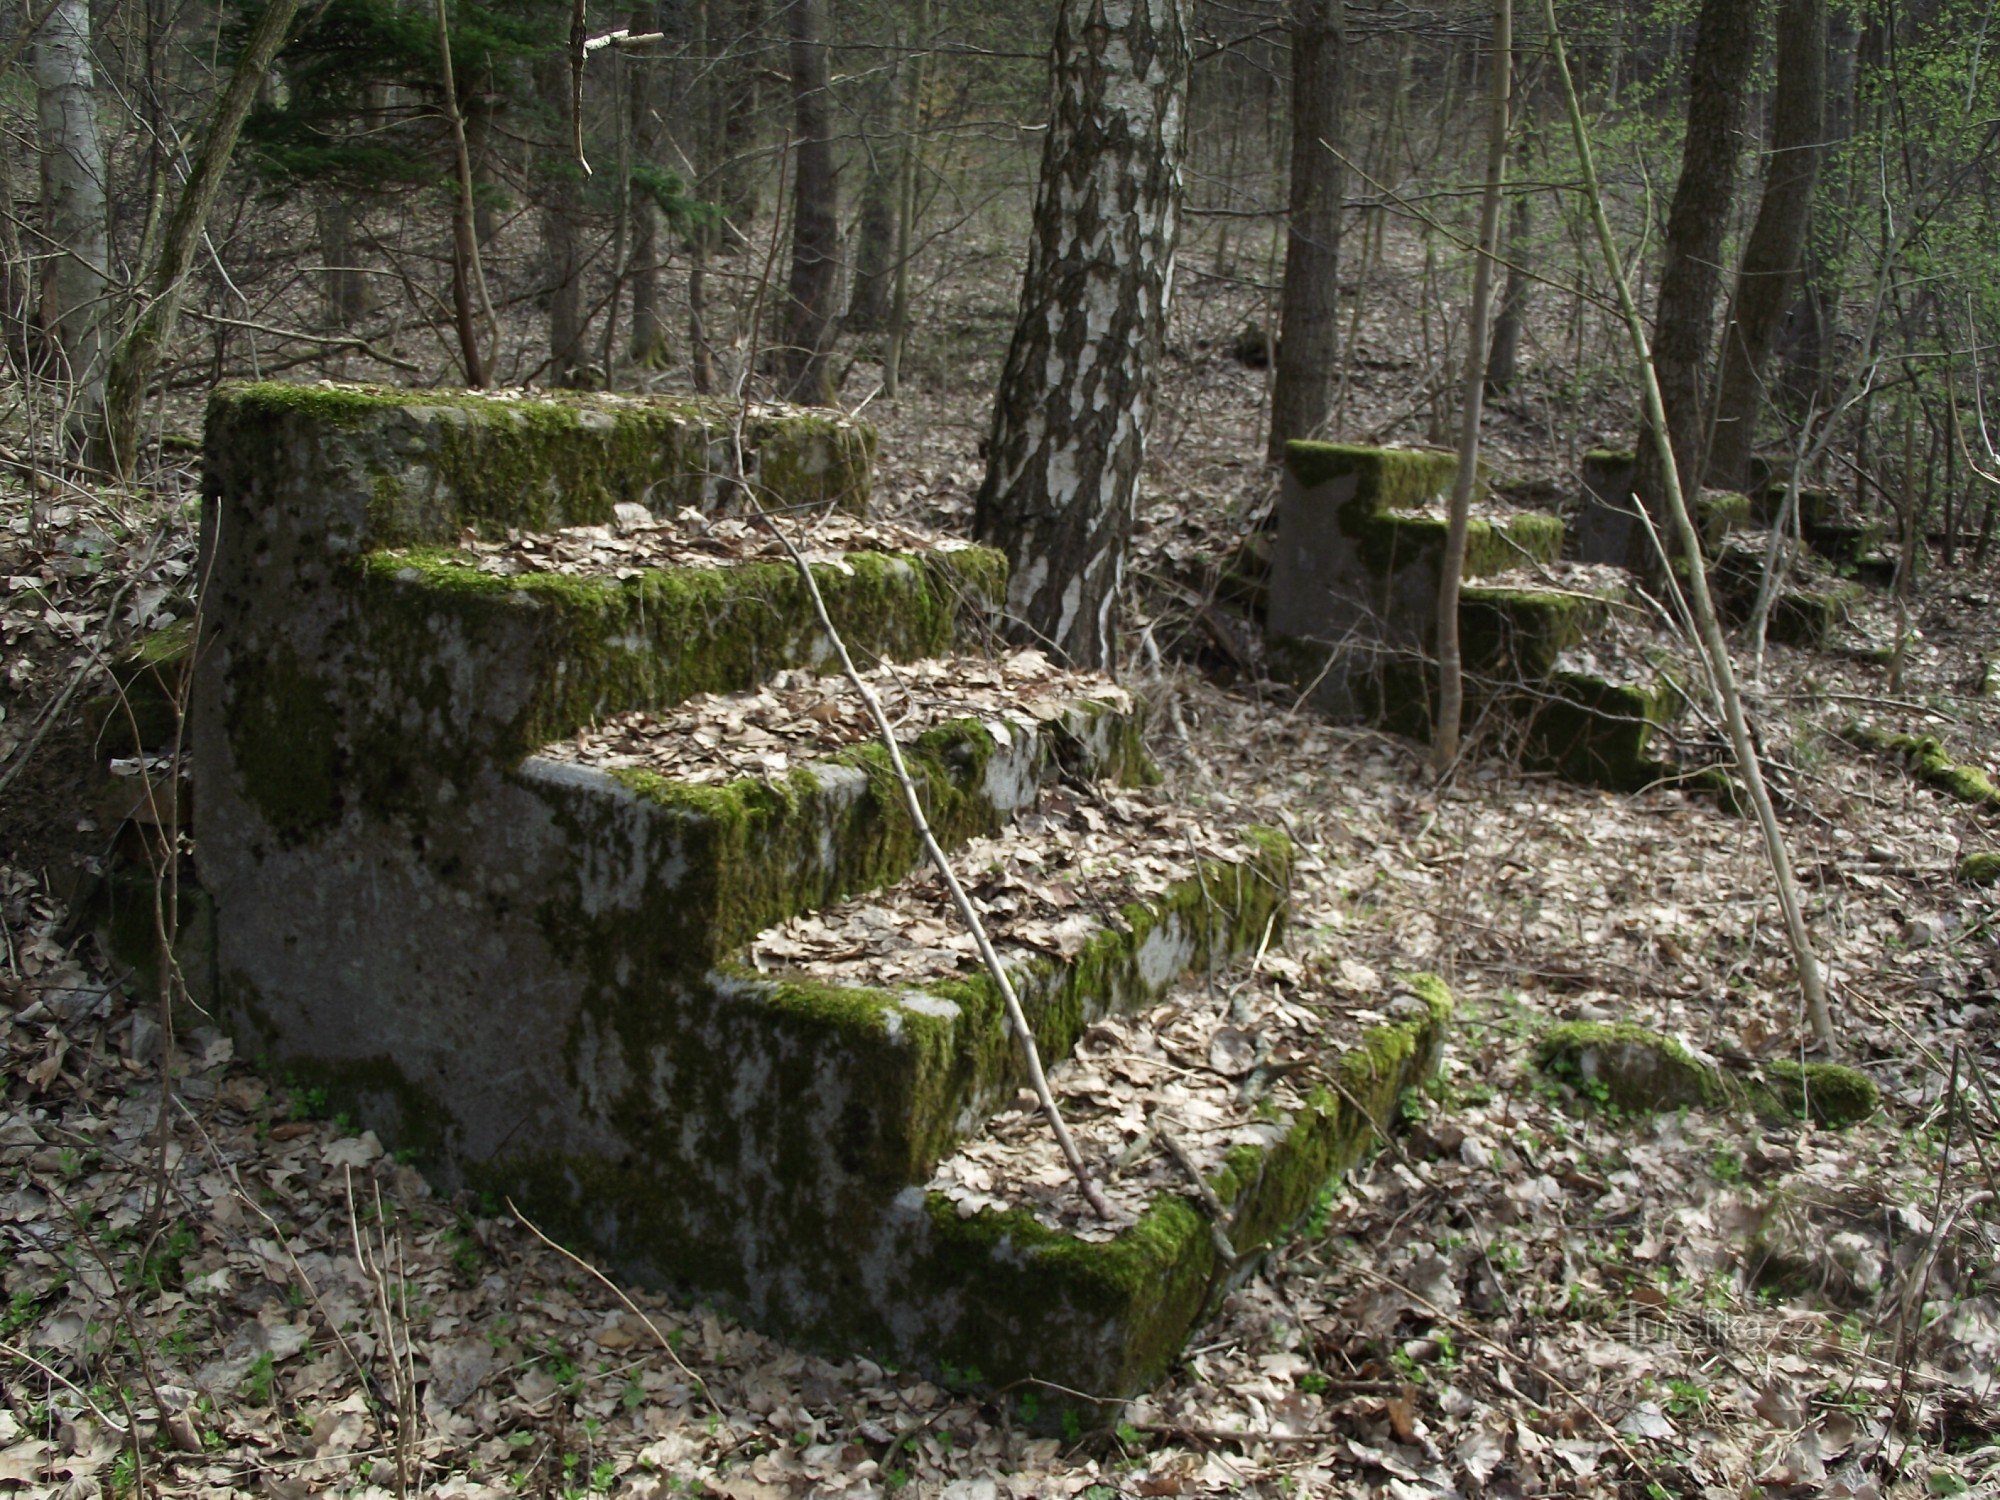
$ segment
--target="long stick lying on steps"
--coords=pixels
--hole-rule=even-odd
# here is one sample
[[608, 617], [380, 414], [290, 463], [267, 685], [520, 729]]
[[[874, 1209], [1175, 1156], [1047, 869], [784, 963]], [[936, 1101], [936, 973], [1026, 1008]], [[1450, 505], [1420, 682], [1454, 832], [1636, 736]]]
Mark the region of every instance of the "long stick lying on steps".
[[[1662, 462], [1666, 506], [1682, 551], [1689, 563], [1687, 595], [1698, 625], [1700, 641], [1746, 791], [1761, 831], [1810, 1023], [1819, 1044], [1831, 1053], [1836, 1045], [1823, 974], [1806, 925], [1803, 898], [1765, 781], [1734, 677], [1731, 659], [1709, 589], [1700, 539], [1690, 516], [1672, 449], [1661, 390], [1642, 318], [1625, 277], [1603, 202], [1588, 131], [1557, 24], [1553, 0], [1544, 0], [1544, 18], [1553, 60], [1578, 151], [1584, 200], [1594, 222], [1607, 273], [1613, 283], [1639, 368], [1648, 422]], [[1663, 546], [1661, 560], [1670, 579], [1674, 567]]]
[[888, 756], [906, 806], [928, 855], [943, 878], [962, 921], [970, 931], [983, 964], [1001, 993], [1010, 1024], [1020, 1045], [1033, 1091], [1086, 1201], [1101, 1219], [1113, 1218], [1111, 1207], [1095, 1184], [1063, 1120], [1044, 1071], [1039, 1050], [1015, 990], [967, 893], [957, 878], [926, 817], [891, 724], [875, 692], [858, 671], [828, 611], [809, 563], [751, 492], [750, 502], [754, 516], [775, 536], [795, 566], [806, 587], [819, 624], [837, 654], [844, 675], [864, 700]]

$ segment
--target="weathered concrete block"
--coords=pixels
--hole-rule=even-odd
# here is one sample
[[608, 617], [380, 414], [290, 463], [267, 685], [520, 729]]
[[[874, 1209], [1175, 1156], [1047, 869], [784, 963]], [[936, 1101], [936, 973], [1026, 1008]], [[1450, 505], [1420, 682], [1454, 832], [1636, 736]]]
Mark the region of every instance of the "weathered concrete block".
[[[620, 1271], [720, 1300], [765, 1327], [816, 1343], [1045, 1378], [1116, 1396], [1159, 1370], [1206, 1301], [1210, 1266], [1178, 1198], [1110, 1246], [940, 1212], [921, 1186], [935, 1161], [1022, 1082], [997, 990], [983, 975], [891, 990], [750, 971], [738, 957], [760, 930], [899, 879], [921, 859], [919, 837], [881, 748], [866, 743], [779, 776], [699, 785], [537, 753], [601, 717], [749, 687], [780, 668], [825, 664], [828, 650], [796, 572], [781, 564], [497, 575], [455, 543], [463, 530], [590, 521], [635, 493], [658, 505], [707, 480], [684, 426], [646, 426], [667, 459], [591, 403], [294, 395], [260, 388], [221, 395], [211, 410], [203, 638], [196, 666], [197, 859], [211, 902], [218, 1005], [244, 1050], [318, 1086], [397, 1146], [414, 1148], [441, 1184], [501, 1191]], [[1202, 861], [1193, 877], [1114, 915], [1071, 956], [1020, 962], [1015, 982], [1044, 1051], [1059, 1058], [1092, 1021], [1256, 946], [1283, 915], [1292, 850], [1280, 835], [1251, 834], [1237, 859]], [[1148, 769], [1126, 712], [1083, 699], [1000, 733], [970, 718], [932, 725], [904, 748], [927, 818], [947, 848], [996, 829], [1061, 774], [1132, 779]], [[836, 625], [854, 650], [892, 660], [942, 654], [1004, 588], [1004, 560], [980, 548], [940, 548], [898, 556], [853, 554], [814, 571]], [[1368, 1053], [1381, 1063], [1271, 1149], [1232, 1160], [1222, 1191], [1255, 1243], [1298, 1214], [1363, 1140], [1364, 1120], [1429, 1065], [1441, 1016]], [[791, 440], [783, 414], [762, 413], [764, 463]]]
[[[1436, 600], [1441, 578], [1448, 524], [1439, 510], [1452, 486], [1457, 459], [1448, 453], [1297, 442], [1288, 445], [1266, 623], [1276, 666], [1313, 687], [1314, 702], [1337, 714], [1371, 714], [1382, 701], [1384, 673], [1396, 661], [1434, 657]], [[1561, 548], [1562, 523], [1551, 515], [1525, 511], [1500, 521], [1476, 518], [1468, 528], [1465, 577], [1474, 578], [1504, 571], [1529, 559], [1551, 561]]]

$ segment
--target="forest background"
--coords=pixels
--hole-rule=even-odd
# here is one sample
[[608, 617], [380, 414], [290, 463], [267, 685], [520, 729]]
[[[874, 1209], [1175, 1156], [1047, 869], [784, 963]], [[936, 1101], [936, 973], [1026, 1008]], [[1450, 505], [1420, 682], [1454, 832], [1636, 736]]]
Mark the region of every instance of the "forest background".
[[[328, 1370], [326, 1329], [228, 1351], [243, 1325], [187, 1288], [242, 1264], [279, 1264], [270, 1285], [310, 1283], [353, 1225], [339, 1125], [235, 1072], [228, 1181], [302, 1150], [317, 1211], [264, 1227], [260, 1199], [168, 1253], [144, 1201], [150, 1131], [25, 1125], [30, 1103], [70, 1086], [76, 1111], [157, 1084], [162, 1054], [85, 935], [90, 890], [121, 846], [159, 837], [80, 709], [123, 652], [191, 611], [200, 409], [218, 383], [243, 377], [717, 394], [836, 403], [882, 429], [878, 491], [888, 511], [953, 531], [975, 528], [1050, 113], [1054, 8], [910, 0], [696, 0], [611, 13], [542, 4], [24, 0], [0, 19], [0, 464], [5, 466], [7, 592], [0, 714], [15, 1135], [0, 1138], [38, 1202], [9, 1204], [16, 1246], [55, 1261], [10, 1272], [0, 1486], [174, 1486], [386, 1485], [393, 1434], [427, 1433], [425, 1485], [789, 1493], [818, 1484], [1200, 1488], [1350, 1483], [1425, 1495], [1490, 1484], [1671, 1494], [1757, 1482], [1780, 1493], [1954, 1492], [1993, 1479], [1990, 1391], [1957, 1381], [1951, 1349], [1992, 1349], [1992, 1167], [1954, 1181], [1954, 1154], [1993, 1129], [1992, 916], [1949, 875], [1992, 831], [1832, 743], [1843, 700], [1909, 701], [1989, 764], [2000, 291], [1993, 7], [1984, 0], [1557, 3], [1622, 268], [1645, 314], [1681, 470], [1724, 489], [1793, 470], [1883, 527], [1895, 573], [1868, 623], [1890, 654], [1872, 675], [1775, 656], [1751, 690], [1790, 820], [1832, 852], [1809, 870], [1834, 968], [1850, 977], [1841, 1046], [1874, 1066], [1894, 1102], [1874, 1136], [1783, 1141], [1685, 1121], [1636, 1145], [1605, 1122], [1568, 1124], [1525, 1067], [1518, 1007], [1625, 1016], [1650, 973], [1742, 918], [1714, 971], [1755, 975], [1723, 1013], [1734, 1044], [1801, 1031], [1759, 865], [1742, 825], [1671, 815], [1713, 904], [1694, 937], [1517, 934], [1514, 951], [1469, 949], [1466, 884], [1512, 828], [1560, 906], [1612, 812], [1535, 783], [1532, 819], [1506, 781], [1443, 789], [1405, 748], [1287, 726], [1287, 754], [1370, 768], [1351, 814], [1353, 848], [1391, 848], [1409, 886], [1364, 967], [1435, 945], [1473, 1000], [1473, 1068], [1408, 1156], [1370, 1178], [1346, 1228], [1241, 1293], [1208, 1364], [1114, 1432], [1031, 1442], [977, 1400], [865, 1366], [805, 1361], [699, 1312], [660, 1311], [702, 1349], [702, 1383], [633, 1355], [623, 1312], [497, 1214], [438, 1204], [377, 1149], [432, 1311], [473, 1328], [513, 1390], [463, 1430], [425, 1403], [470, 1354], [452, 1324], [371, 1335], [422, 1352], [425, 1390]], [[1635, 367], [1539, 8], [1514, 16], [1491, 328], [1472, 318], [1495, 58], [1492, 6], [1205, 0], [1186, 9], [1189, 75], [1176, 276], [1113, 663], [1157, 680], [1173, 758], [1220, 777], [1258, 736], [1238, 688], [1259, 678], [1256, 632], [1217, 601], [1222, 568], [1269, 517], [1284, 438], [1458, 446], [1473, 352], [1481, 453], [1501, 490], [1528, 499], [1566, 494], [1591, 450], [1635, 449], [1653, 490]], [[1795, 1215], [1814, 1289], [1777, 1305], [1743, 1268], [1792, 1172], [1866, 1188], [1839, 1208], [1850, 1264], [1825, 1258], [1825, 1220]], [[1680, 1240], [1613, 1276], [1578, 1244], [1581, 1185], [1637, 1174]], [[192, 1370], [246, 1353], [228, 1398], [151, 1376], [148, 1359]], [[61, 1277], [100, 1283], [108, 1335], [62, 1323]], [[1833, 880], [1865, 914], [1828, 917], [1827, 872], [1845, 859], [1880, 886]], [[1443, 890], [1461, 924], [1419, 937], [1409, 916]], [[1548, 1420], [1564, 1403], [1602, 1408], [1612, 1425]], [[1377, 1328], [1352, 1348], [1315, 1328]], [[1561, 1162], [1520, 1139], [1556, 1131]]]

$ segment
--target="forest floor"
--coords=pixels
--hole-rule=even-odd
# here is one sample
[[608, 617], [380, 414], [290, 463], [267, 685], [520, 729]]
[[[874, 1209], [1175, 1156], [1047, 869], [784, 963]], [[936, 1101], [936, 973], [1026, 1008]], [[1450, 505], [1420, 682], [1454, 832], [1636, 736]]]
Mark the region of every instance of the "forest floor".
[[[72, 908], [89, 874], [133, 847], [131, 778], [93, 756], [81, 714], [102, 648], [166, 621], [190, 565], [191, 468], [165, 468], [149, 501], [89, 488], [0, 497], [4, 952], [0, 956], [0, 1494], [359, 1495], [867, 1495], [1914, 1496], [1999, 1493], [2000, 957], [1992, 895], [1957, 881], [1960, 856], [2000, 844], [2000, 823], [1841, 738], [1852, 719], [1938, 736], [1959, 761], [2000, 763], [2000, 704], [1992, 695], [2000, 577], [1933, 568], [1921, 583], [1900, 682], [1864, 652], [1773, 650], [1751, 695], [1832, 986], [1842, 1055], [1881, 1085], [1883, 1110], [1839, 1132], [1719, 1110], [1622, 1117], [1538, 1070], [1535, 1040], [1555, 1020], [1628, 1019], [1739, 1065], [1797, 1053], [1807, 1032], [1755, 827], [1687, 791], [1587, 791], [1476, 754], [1442, 787], [1413, 743], [1321, 720], [1258, 675], [1248, 628], [1202, 598], [1203, 568], [1250, 528], [1273, 494], [1258, 429], [1262, 376], [1230, 359], [1229, 340], [1253, 307], [1195, 284], [1169, 364], [1137, 551], [1137, 670], [1171, 795], [1203, 813], [1282, 822], [1305, 846], [1292, 933], [1267, 959], [1292, 982], [1368, 997], [1400, 970], [1439, 971], [1459, 1001], [1442, 1073], [1401, 1134], [1229, 1297], [1168, 1378], [1106, 1430], [1034, 1436], [998, 1405], [868, 1361], [801, 1354], [706, 1310], [610, 1287], [492, 1204], [448, 1200], [312, 1094], [259, 1075], [210, 1027], [177, 1037], [165, 1124], [158, 1011], [113, 974]], [[879, 497], [887, 514], [962, 528], [977, 479], [991, 349], [955, 378], [867, 410], [883, 431]], [[1575, 448], [1618, 435], [1619, 410], [1550, 450], [1560, 392], [1529, 388], [1495, 412], [1490, 456], [1508, 477], [1570, 483]], [[1358, 360], [1348, 433], [1421, 439], [1408, 362]], [[1880, 644], [1896, 621], [1876, 602], [1846, 638]]]

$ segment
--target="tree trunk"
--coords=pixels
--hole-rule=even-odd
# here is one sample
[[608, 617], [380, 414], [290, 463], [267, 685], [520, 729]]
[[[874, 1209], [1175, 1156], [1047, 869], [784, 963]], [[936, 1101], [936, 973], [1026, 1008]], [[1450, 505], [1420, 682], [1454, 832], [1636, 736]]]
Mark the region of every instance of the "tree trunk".
[[[1507, 242], [1507, 270], [1501, 302], [1493, 326], [1486, 367], [1484, 391], [1491, 398], [1510, 391], [1517, 377], [1521, 335], [1534, 284], [1528, 269], [1532, 243], [1532, 190], [1521, 190], [1514, 196]], [[1520, 137], [1517, 171], [1524, 182], [1532, 176], [1530, 157], [1535, 130], [1531, 113]], [[1520, 108], [1525, 115], [1529, 108], [1524, 104]]]
[[[632, 193], [630, 271], [632, 304], [629, 354], [635, 365], [655, 369], [665, 363], [668, 347], [665, 319], [661, 315], [660, 273], [665, 262], [659, 208], [648, 193], [641, 191]], [[654, 169], [661, 167], [660, 62], [650, 50], [629, 58], [629, 129], [634, 160]], [[648, 4], [633, 9], [628, 26], [635, 34], [662, 28], [670, 12], [675, 24], [685, 27], [685, 7]], [[685, 47], [690, 39], [684, 32], [673, 39]]]
[[1459, 628], [1460, 587], [1465, 567], [1471, 504], [1477, 485], [1485, 372], [1483, 357], [1487, 345], [1494, 258], [1498, 251], [1500, 210], [1507, 154], [1512, 60], [1512, 16], [1510, 0], [1494, 0], [1494, 42], [1490, 56], [1488, 150], [1467, 331], [1458, 464], [1449, 505], [1446, 551], [1440, 566], [1437, 627], [1439, 684], [1439, 710], [1432, 750], [1432, 770], [1443, 776], [1458, 758], [1464, 700]]
[[1291, 0], [1292, 137], [1286, 249], [1268, 450], [1273, 462], [1282, 458], [1286, 441], [1319, 434], [1330, 413], [1335, 390], [1338, 343], [1338, 276], [1344, 172], [1341, 156], [1347, 49], [1342, 22], [1343, 0]]
[[544, 147], [540, 222], [544, 263], [544, 283], [548, 300], [549, 358], [545, 383], [551, 387], [575, 387], [588, 384], [583, 293], [579, 169], [568, 147], [573, 137], [571, 78], [567, 56], [551, 55], [536, 63], [536, 86], [543, 102], [562, 123], [561, 141]]
[[456, 192], [453, 200], [452, 285], [454, 318], [467, 385], [476, 389], [486, 385], [486, 370], [475, 319], [475, 307], [484, 309], [488, 332], [497, 344], [497, 328], [484, 281], [477, 216], [473, 159], [458, 93], [450, 43], [450, 28], [446, 0], [434, 0], [433, 10], [439, 55], [441, 84], [440, 99], [453, 147]]
[[[922, 50], [905, 64], [907, 79], [903, 89], [902, 143], [898, 158], [895, 246], [888, 334], [884, 360], [884, 391], [892, 400], [900, 396], [903, 360], [910, 328], [910, 267], [919, 206], [918, 185], [923, 146], [924, 98], [929, 72], [927, 51]], [[929, 47], [931, 19], [930, 0], [914, 0], [913, 31], [919, 50]]]
[[758, 160], [762, 64], [752, 48], [762, 28], [765, 10], [760, 0], [708, 0], [709, 52], [714, 77], [710, 93], [709, 135], [712, 152], [708, 198], [722, 207], [726, 222], [722, 238], [725, 243], [742, 243], [758, 212], [761, 165]]
[[[1720, 279], [1720, 255], [1735, 188], [1745, 93], [1758, 42], [1762, 8], [1761, 0], [1702, 0], [1690, 56], [1687, 127], [1680, 175], [1666, 227], [1665, 260], [1656, 311], [1652, 354], [1659, 381], [1669, 440], [1680, 475], [1700, 476], [1704, 428], [1703, 376]], [[1665, 477], [1657, 448], [1646, 435], [1644, 414], [1636, 456], [1635, 491], [1658, 518], [1664, 515]]]
[[79, 435], [88, 430], [101, 408], [104, 376], [101, 333], [107, 284], [108, 236], [105, 163], [96, 115], [91, 57], [91, 19], [87, 0], [61, 0], [45, 19], [33, 46], [38, 126], [41, 143], [44, 245], [36, 248], [48, 256], [40, 294], [38, 323], [73, 390], [72, 418]]
[[824, 0], [792, 0], [788, 13], [795, 124], [792, 255], [782, 357], [786, 398], [806, 404], [829, 405], [833, 402], [831, 355], [841, 271], [836, 177], [833, 150]]
[[1016, 637], [1040, 642], [1074, 663], [1095, 667], [1112, 661], [1113, 620], [1140, 477], [1157, 364], [1163, 347], [1177, 241], [1189, 65], [1188, 0], [1063, 0], [1052, 53], [1053, 94], [1019, 315], [998, 390], [987, 471], [975, 510], [975, 534], [1004, 547], [1011, 561], [1007, 605]]
[[1778, 0], [1776, 42], [1777, 68], [1770, 149], [1762, 198], [1740, 267], [1731, 324], [1724, 334], [1714, 430], [1708, 468], [1709, 483], [1735, 490], [1746, 483], [1763, 396], [1763, 379], [1768, 356], [1800, 269], [1822, 148], [1826, 92], [1827, 0]]
[[365, 320], [375, 309], [368, 277], [357, 261], [354, 231], [355, 217], [352, 204], [339, 193], [320, 194], [316, 206], [317, 226], [324, 268], [324, 289], [329, 327], [347, 330]]
[[300, 0], [271, 0], [246, 39], [226, 87], [195, 137], [200, 145], [144, 283], [149, 300], [111, 358], [105, 384], [102, 439], [105, 466], [120, 474], [131, 474], [136, 457], [139, 426], [147, 390], [175, 331], [181, 298], [213, 205], [219, 193], [241, 129], [283, 42]]
[[884, 327], [890, 317], [898, 217], [895, 196], [899, 183], [896, 156], [879, 146], [870, 153], [863, 187], [853, 283], [844, 325], [854, 332], [874, 332]]

